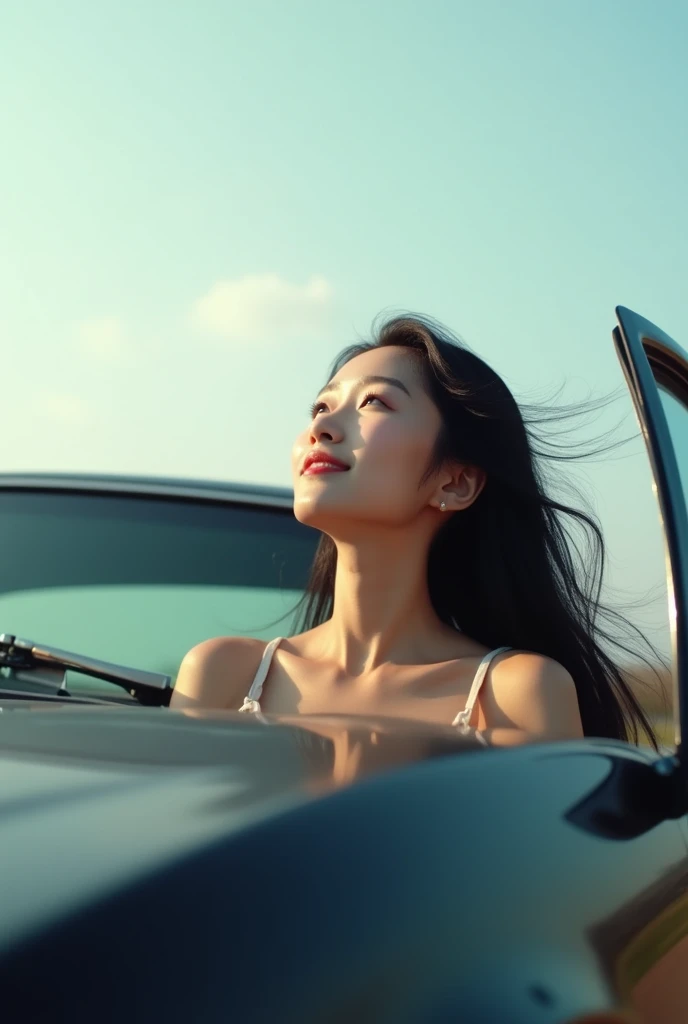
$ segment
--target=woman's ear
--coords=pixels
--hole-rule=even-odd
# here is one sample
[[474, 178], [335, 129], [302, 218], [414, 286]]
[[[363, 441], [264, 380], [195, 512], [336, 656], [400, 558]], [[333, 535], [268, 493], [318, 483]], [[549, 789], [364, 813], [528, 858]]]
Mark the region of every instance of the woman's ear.
[[459, 511], [467, 508], [477, 499], [486, 483], [486, 473], [480, 468], [473, 465], [457, 465], [447, 480], [440, 489], [436, 502], [439, 508], [441, 502], [444, 502], [446, 507], [443, 511]]

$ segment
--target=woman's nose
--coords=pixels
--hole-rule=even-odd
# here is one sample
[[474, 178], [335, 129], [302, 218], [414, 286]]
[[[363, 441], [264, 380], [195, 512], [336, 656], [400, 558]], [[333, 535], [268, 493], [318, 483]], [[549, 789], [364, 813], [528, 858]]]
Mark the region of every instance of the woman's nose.
[[311, 427], [310, 436], [313, 443], [317, 443], [319, 439], [324, 437], [333, 441], [341, 439], [342, 433], [335, 420], [331, 414], [321, 414], [313, 423]]

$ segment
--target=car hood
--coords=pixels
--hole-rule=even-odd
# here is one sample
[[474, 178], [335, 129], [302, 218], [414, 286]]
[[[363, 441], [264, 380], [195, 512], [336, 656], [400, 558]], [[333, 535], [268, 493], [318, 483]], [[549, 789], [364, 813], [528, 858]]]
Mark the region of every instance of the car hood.
[[368, 775], [436, 757], [473, 754], [492, 759], [475, 735], [461, 736], [453, 729], [400, 721], [329, 717], [270, 717], [224, 712], [76, 705], [0, 700], [0, 860], [4, 882], [0, 882], [0, 951], [85, 904], [218, 840], [315, 801]]
[[241, 714], [228, 711], [55, 704], [0, 700], [0, 772], [15, 761], [32, 762], [34, 778], [55, 779], [55, 773], [69, 766], [70, 774], [84, 770], [89, 780], [124, 772], [131, 778], [150, 778], [161, 771], [193, 769], [217, 769], [229, 776], [239, 776], [255, 791], [301, 790], [310, 794], [341, 786], [379, 771], [439, 756], [484, 752], [487, 744], [473, 729], [463, 734], [454, 728], [400, 719], [359, 717], [339, 715], [298, 716]]

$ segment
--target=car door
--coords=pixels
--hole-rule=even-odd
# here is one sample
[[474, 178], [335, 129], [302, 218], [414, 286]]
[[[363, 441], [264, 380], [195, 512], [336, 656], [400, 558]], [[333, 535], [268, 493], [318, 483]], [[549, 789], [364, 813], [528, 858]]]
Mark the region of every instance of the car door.
[[[688, 353], [656, 325], [623, 306], [616, 309], [619, 326], [613, 330], [614, 342], [648, 452], [665, 540], [671, 641], [676, 756], [665, 760], [665, 770], [675, 777], [677, 802], [675, 813], [684, 838], [688, 838], [686, 815], [688, 790], [685, 745], [688, 714], [688, 517], [686, 512], [688, 484]], [[646, 916], [646, 923], [621, 954], [619, 965], [626, 974], [628, 997], [641, 1020], [661, 1024], [672, 1024], [688, 1020], [688, 898], [683, 877], [673, 898]]]

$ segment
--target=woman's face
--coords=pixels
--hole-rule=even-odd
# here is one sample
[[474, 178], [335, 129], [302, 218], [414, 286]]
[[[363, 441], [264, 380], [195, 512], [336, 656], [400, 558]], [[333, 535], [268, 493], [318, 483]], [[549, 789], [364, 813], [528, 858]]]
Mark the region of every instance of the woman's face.
[[[317, 396], [314, 414], [309, 424], [297, 438], [292, 449], [295, 515], [300, 521], [321, 529], [338, 520], [404, 525], [419, 515], [438, 491], [438, 480], [429, 480], [419, 492], [418, 485], [426, 467], [441, 426], [440, 413], [423, 387], [416, 354], [397, 345], [370, 349], [354, 357], [341, 368], [327, 387]], [[350, 467], [342, 472], [303, 473], [304, 460], [312, 448], [322, 449]]]

